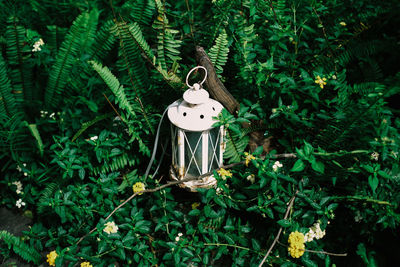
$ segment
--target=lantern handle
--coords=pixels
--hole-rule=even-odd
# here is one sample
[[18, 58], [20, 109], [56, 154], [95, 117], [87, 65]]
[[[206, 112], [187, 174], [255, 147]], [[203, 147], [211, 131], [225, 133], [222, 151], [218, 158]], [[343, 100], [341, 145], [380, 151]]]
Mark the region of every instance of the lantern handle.
[[204, 83], [207, 78], [207, 69], [205, 67], [201, 66], [197, 66], [193, 68], [189, 71], [189, 72], [186, 77], [186, 85], [190, 88], [191, 88], [195, 87], [197, 83], [193, 84], [195, 85], [190, 85], [189, 82], [189, 77], [191, 73], [195, 70], [199, 69], [203, 69], [205, 73], [204, 79], [199, 83], [198, 83], [200, 86], [200, 88], [203, 83]]

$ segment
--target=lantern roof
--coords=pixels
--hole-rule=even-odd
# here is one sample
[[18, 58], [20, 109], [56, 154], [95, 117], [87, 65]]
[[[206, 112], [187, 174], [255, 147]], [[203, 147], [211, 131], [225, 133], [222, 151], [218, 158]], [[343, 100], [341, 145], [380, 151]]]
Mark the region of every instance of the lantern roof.
[[[192, 69], [188, 74], [186, 78], [186, 83], [189, 87], [183, 95], [183, 99], [175, 101], [168, 109], [168, 116], [170, 121], [179, 128], [190, 131], [204, 131], [212, 128], [212, 125], [217, 121], [212, 117], [217, 117], [223, 108], [222, 104], [215, 100], [209, 98], [209, 93], [201, 87], [202, 83], [206, 80], [207, 72], [205, 68], [201, 66], [199, 66]], [[192, 86], [188, 84], [188, 78], [192, 71], [200, 68], [204, 69], [206, 74], [204, 78], [200, 83], [196, 83]]]

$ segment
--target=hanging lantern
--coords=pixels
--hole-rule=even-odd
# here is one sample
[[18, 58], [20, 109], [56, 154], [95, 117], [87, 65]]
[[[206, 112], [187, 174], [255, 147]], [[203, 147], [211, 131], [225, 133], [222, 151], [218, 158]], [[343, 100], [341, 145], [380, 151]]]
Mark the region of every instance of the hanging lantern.
[[[169, 106], [168, 111], [168, 117], [171, 123], [172, 149], [172, 165], [170, 169], [171, 179], [178, 180], [189, 177], [197, 177], [207, 173], [221, 166], [223, 161], [224, 139], [224, 131], [223, 126], [217, 127], [211, 126], [217, 121], [212, 118], [217, 117], [223, 108], [222, 104], [215, 100], [209, 98], [209, 93], [201, 87], [207, 77], [207, 72], [205, 68], [201, 66], [197, 66], [190, 71], [186, 78], [186, 83], [189, 88], [183, 95], [183, 99], [178, 100]], [[180, 185], [194, 191], [198, 188], [207, 188], [216, 184], [216, 179], [211, 175], [198, 180], [186, 182]], [[204, 79], [199, 83], [195, 83], [191, 86], [188, 81], [190, 74], [196, 69], [203, 69], [205, 73]]]

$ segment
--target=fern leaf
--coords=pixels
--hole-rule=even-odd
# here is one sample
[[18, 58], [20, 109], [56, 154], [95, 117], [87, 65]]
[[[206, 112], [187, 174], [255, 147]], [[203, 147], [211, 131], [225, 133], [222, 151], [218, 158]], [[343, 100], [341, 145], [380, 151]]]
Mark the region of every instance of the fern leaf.
[[41, 256], [39, 252], [33, 247], [28, 245], [21, 240], [21, 238], [15, 236], [8, 232], [3, 230], [4, 231], [0, 231], [0, 240], [3, 240], [8, 246], [10, 248], [12, 247], [14, 252], [22, 258], [27, 261], [39, 265], [40, 262], [42, 257]]
[[93, 43], [89, 48], [89, 54], [93, 58], [97, 60], [105, 58], [106, 56], [111, 50], [115, 42], [115, 38], [113, 34], [111, 34], [111, 30], [115, 23], [111, 20], [107, 20], [100, 28], [97, 32], [95, 39]]
[[223, 72], [223, 67], [226, 63], [228, 59], [228, 55], [229, 51], [228, 44], [227, 35], [225, 31], [225, 30], [221, 32], [221, 33], [216, 40], [215, 44], [210, 50], [208, 54], [210, 58], [211, 62], [212, 62], [219, 77], [221, 77], [221, 73]]
[[91, 64], [93, 68], [100, 76], [114, 94], [115, 95], [120, 108], [124, 110], [128, 113], [130, 117], [136, 117], [136, 111], [132, 108], [138, 105], [134, 103], [135, 102], [131, 103], [129, 102], [124, 89], [123, 87], [118, 80], [111, 72], [107, 67], [103, 67], [101, 64], [94, 61], [90, 61], [89, 63]]
[[12, 89], [11, 83], [7, 75], [6, 65], [1, 54], [0, 55], [0, 114], [11, 116], [17, 113], [17, 107], [18, 105], [14, 97], [11, 93]]
[[135, 22], [141, 25], [150, 25], [151, 20], [154, 14], [155, 8], [155, 4], [154, 0], [137, 0], [133, 2], [131, 1], [130, 1], [126, 3], [122, 6], [122, 14], [127, 13], [128, 13], [129, 18]]
[[156, 0], [156, 3], [158, 11], [158, 15], [157, 19], [153, 22], [153, 28], [158, 31], [157, 39], [158, 39], [157, 49], [158, 55], [158, 63], [162, 69], [167, 71], [170, 69], [169, 66], [173, 67], [172, 66], [174, 62], [178, 62], [182, 58], [179, 56], [180, 52], [179, 51], [182, 41], [174, 38], [174, 37], [179, 31], [173, 29], [169, 24], [169, 22], [165, 13], [165, 9], [164, 5], [160, 0]]
[[89, 17], [88, 13], [84, 13], [79, 15], [73, 23], [68, 34], [63, 42], [56, 58], [56, 61], [53, 66], [50, 72], [49, 77], [48, 85], [45, 92], [45, 104], [51, 107], [56, 107], [59, 103], [61, 99], [61, 95], [67, 84], [72, 69], [78, 55], [81, 43], [80, 42], [80, 38], [84, 30], [87, 23]]
[[107, 118], [110, 117], [111, 114], [109, 113], [107, 114], [106, 114], [98, 116], [92, 120], [84, 123], [82, 125], [78, 132], [74, 135], [71, 141], [73, 142], [84, 132], [91, 126], [102, 120]]
[[7, 27], [5, 35], [7, 42], [6, 54], [9, 66], [9, 75], [13, 88], [13, 93], [19, 102], [23, 102], [24, 99], [29, 100], [33, 99], [34, 90], [33, 81], [33, 65], [30, 61], [31, 48], [27, 48], [26, 35], [26, 29], [18, 24], [18, 19], [12, 16], [7, 22]]
[[49, 199], [51, 199], [56, 191], [59, 187], [57, 183], [51, 182], [53, 183], [48, 183], [44, 189], [42, 190], [41, 195], [38, 202], [37, 209], [37, 210], [39, 214], [43, 214], [49, 207]]
[[248, 144], [249, 138], [248, 136], [244, 136], [235, 132], [234, 132], [228, 128], [227, 130], [226, 143], [226, 148], [224, 152], [224, 158], [228, 159], [229, 163], [233, 163], [238, 162], [241, 160], [241, 156], [242, 156], [245, 149]]
[[43, 157], [44, 147], [44, 146], [39, 132], [36, 124], [28, 124], [26, 121], [25, 124], [29, 129], [32, 135], [36, 140], [37, 146], [41, 157], [42, 155]]

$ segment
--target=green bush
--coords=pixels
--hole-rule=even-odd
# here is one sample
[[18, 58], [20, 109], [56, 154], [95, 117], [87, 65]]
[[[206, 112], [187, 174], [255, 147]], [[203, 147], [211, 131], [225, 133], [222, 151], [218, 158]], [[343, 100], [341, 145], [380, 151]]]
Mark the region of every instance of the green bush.
[[[60, 266], [75, 266], [87, 261], [96, 266], [258, 266], [268, 252], [265, 264], [277, 266], [332, 266], [347, 263], [363, 266], [387, 266], [398, 254], [386, 246], [399, 238], [398, 228], [400, 220], [399, 131], [399, 110], [394, 101], [400, 90], [398, 26], [398, 1], [230, 1], [223, 0], [203, 1], [71, 1], [1, 1], [0, 22], [0, 143], [1, 205], [17, 212], [33, 215], [33, 225], [18, 238], [5, 231], [0, 232], [0, 254], [4, 259], [18, 255], [28, 262], [46, 263], [46, 254], [56, 250], [55, 265]], [[223, 109], [218, 124], [227, 128], [225, 162], [235, 165], [226, 173], [214, 171], [218, 187], [191, 193], [174, 186], [161, 187], [168, 179], [169, 151], [157, 175], [145, 177], [158, 123], [165, 108], [183, 95], [185, 76], [195, 65], [195, 45], [204, 47], [215, 67], [217, 74], [234, 97], [240, 101], [240, 111], [234, 115]], [[265, 155], [261, 146], [250, 154], [248, 142], [255, 130], [269, 141], [269, 153]], [[132, 185], [153, 189], [122, 203], [133, 194]], [[161, 128], [161, 141], [169, 139], [169, 127], [165, 122]], [[304, 242], [294, 239], [296, 231], [306, 236], [305, 251], [301, 247]]]

